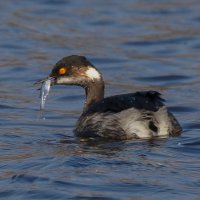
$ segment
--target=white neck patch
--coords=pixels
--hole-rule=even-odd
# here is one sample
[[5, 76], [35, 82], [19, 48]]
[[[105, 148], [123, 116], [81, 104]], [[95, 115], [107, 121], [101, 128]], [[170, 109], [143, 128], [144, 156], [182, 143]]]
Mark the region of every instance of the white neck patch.
[[88, 66], [88, 70], [86, 71], [86, 75], [91, 79], [100, 79], [101, 77], [100, 73], [94, 68], [89, 66]]

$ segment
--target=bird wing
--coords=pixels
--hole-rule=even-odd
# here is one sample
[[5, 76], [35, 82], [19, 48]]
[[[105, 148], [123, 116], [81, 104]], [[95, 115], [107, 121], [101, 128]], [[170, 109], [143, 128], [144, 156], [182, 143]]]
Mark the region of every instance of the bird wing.
[[131, 93], [113, 96], [105, 98], [99, 102], [98, 102], [94, 104], [87, 110], [82, 114], [85, 115], [92, 114], [97, 112], [102, 113], [106, 112], [117, 113], [122, 111], [133, 107], [134, 108], [138, 109], [151, 111], [155, 112], [164, 105], [165, 100], [161, 98], [161, 94], [159, 92], [153, 91], [148, 91], [144, 92], [141, 92]]

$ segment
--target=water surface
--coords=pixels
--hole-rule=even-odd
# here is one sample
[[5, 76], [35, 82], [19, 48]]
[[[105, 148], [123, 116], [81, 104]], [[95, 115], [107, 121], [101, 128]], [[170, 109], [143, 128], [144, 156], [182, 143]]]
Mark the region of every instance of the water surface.
[[[0, 143], [0, 198], [5, 199], [103, 199], [111, 200], [126, 199], [199, 199], [200, 175], [200, 111], [199, 107], [200, 97], [200, 36], [200, 4], [199, 0], [184, 1], [180, 0], [160, 1], [156, 0], [98, 1], [87, 0], [83, 1], [61, 0], [55, 1], [51, 0], [21, 1], [8, 0], [0, 2], [1, 13], [0, 42], [0, 111], [0, 122], [1, 126]], [[73, 134], [73, 127], [82, 110], [84, 99], [84, 92], [81, 88], [58, 86], [52, 89], [47, 101], [45, 115], [46, 120], [41, 120], [39, 116], [39, 93], [33, 85], [36, 80], [46, 77], [55, 63], [64, 56], [73, 54], [85, 55], [103, 74], [106, 84], [106, 96], [140, 90], [157, 90], [161, 92], [171, 110], [180, 122], [184, 130], [181, 136], [176, 138], [114, 142], [89, 142], [79, 141]]]

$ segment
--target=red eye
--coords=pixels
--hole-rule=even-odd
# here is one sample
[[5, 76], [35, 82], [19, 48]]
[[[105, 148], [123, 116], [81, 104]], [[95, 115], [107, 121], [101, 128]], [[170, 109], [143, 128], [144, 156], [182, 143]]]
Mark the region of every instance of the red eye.
[[62, 75], [66, 74], [67, 71], [66, 68], [60, 68], [58, 73], [60, 74], [58, 75]]

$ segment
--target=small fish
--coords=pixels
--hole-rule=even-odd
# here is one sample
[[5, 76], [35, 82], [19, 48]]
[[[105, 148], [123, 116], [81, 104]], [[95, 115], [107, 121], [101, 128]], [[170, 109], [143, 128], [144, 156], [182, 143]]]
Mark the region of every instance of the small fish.
[[40, 94], [41, 101], [40, 104], [40, 109], [43, 110], [44, 108], [45, 102], [50, 90], [51, 84], [51, 80], [52, 79], [48, 78], [42, 83]]

